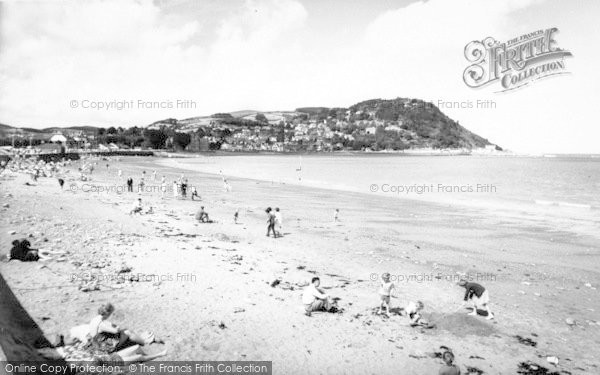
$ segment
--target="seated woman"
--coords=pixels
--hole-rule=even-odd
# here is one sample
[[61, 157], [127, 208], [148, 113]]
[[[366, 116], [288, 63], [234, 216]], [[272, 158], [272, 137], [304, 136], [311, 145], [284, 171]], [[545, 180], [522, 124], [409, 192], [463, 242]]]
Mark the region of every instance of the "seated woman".
[[148, 345], [154, 342], [162, 342], [154, 337], [154, 333], [148, 332], [141, 335], [128, 329], [120, 328], [107, 320], [114, 311], [114, 307], [110, 302], [98, 308], [98, 315], [91, 320], [89, 326], [89, 340], [85, 348], [95, 353], [102, 354], [116, 352], [128, 347], [138, 345]]

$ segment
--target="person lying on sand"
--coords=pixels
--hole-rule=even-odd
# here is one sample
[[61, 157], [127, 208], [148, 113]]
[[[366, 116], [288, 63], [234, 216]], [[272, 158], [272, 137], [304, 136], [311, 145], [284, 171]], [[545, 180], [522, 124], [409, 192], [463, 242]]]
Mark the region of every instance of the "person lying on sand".
[[141, 214], [142, 212], [142, 201], [140, 196], [137, 200], [134, 201], [131, 211], [129, 213], [130, 215], [135, 214]]
[[107, 320], [114, 311], [114, 307], [110, 302], [98, 308], [98, 315], [93, 318], [89, 324], [89, 331], [87, 335], [87, 342], [84, 347], [92, 352], [111, 353], [127, 348], [134, 345], [148, 345], [155, 342], [162, 342], [155, 338], [154, 334], [150, 332], [146, 332], [142, 334], [138, 334], [128, 329], [121, 328]]
[[167, 351], [166, 349], [155, 354], [146, 354], [138, 344], [109, 354], [95, 354], [85, 349], [80, 342], [77, 344], [70, 344], [49, 350], [45, 349], [39, 349], [38, 352], [47, 359], [54, 360], [63, 359], [68, 362], [92, 362], [97, 366], [105, 365], [108, 366], [122, 366], [126, 364], [150, 361], [166, 355]]
[[205, 223], [210, 222], [209, 216], [208, 215], [204, 209], [204, 206], [201, 206], [200, 210], [197, 212], [195, 216], [196, 220], [201, 221], [199, 222]]
[[392, 295], [392, 290], [395, 289], [395, 285], [390, 280], [391, 275], [387, 272], [382, 275], [382, 279], [380, 288], [378, 292], [380, 297], [381, 302], [378, 314], [382, 314], [384, 307], [386, 311], [386, 315], [389, 314], [390, 306], [390, 297], [398, 298]]
[[329, 297], [323, 290], [319, 288], [320, 282], [319, 277], [313, 277], [309, 286], [307, 286], [303, 293], [302, 300], [305, 307], [305, 315], [310, 317], [312, 312], [317, 311], [333, 312], [337, 312], [337, 308], [332, 304]]
[[465, 288], [465, 293], [464, 297], [463, 306], [469, 301], [471, 301], [473, 305], [473, 309], [468, 315], [477, 315], [477, 311], [480, 307], [486, 310], [488, 315], [487, 315], [486, 319], [490, 320], [494, 318], [494, 316], [490, 310], [489, 305], [489, 294], [487, 290], [481, 285], [477, 283], [472, 282], [468, 282], [465, 279], [458, 281], [458, 285]]
[[442, 355], [442, 360], [443, 360], [445, 364], [441, 367], [438, 374], [441, 375], [460, 375], [461, 373], [460, 369], [457, 365], [453, 364], [454, 360], [454, 356], [452, 352], [448, 351], [445, 351]]

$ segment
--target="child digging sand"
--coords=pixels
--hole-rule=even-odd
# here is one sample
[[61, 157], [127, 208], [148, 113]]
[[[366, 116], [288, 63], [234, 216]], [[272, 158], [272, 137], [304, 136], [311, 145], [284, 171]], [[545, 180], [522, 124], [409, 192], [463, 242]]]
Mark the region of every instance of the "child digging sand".
[[395, 286], [390, 280], [391, 275], [387, 272], [382, 275], [382, 279], [381, 286], [378, 293], [379, 293], [381, 302], [379, 309], [378, 314], [383, 314], [384, 307], [386, 311], [385, 315], [388, 315], [390, 310], [390, 297], [398, 298], [392, 295], [392, 290], [395, 289]]

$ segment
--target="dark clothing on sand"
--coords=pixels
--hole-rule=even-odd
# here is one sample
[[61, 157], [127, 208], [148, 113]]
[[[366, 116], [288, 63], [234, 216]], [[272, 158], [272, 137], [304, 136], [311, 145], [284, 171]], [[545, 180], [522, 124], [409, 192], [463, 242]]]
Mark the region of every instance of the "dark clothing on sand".
[[465, 286], [466, 291], [465, 292], [464, 301], [467, 301], [473, 297], [473, 295], [477, 296], [479, 299], [485, 291], [485, 288], [481, 285], [477, 283], [469, 282], [467, 282]]

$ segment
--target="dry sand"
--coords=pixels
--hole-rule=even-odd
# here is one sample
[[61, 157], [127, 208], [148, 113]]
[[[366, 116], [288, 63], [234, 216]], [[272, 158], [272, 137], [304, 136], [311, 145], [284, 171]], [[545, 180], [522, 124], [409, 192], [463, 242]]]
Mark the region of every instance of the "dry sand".
[[[55, 179], [43, 178], [27, 187], [27, 175], [5, 176], [0, 179], [1, 210], [1, 254], [8, 254], [13, 239], [28, 237], [36, 249], [68, 251], [68, 255], [41, 262], [0, 262], [0, 270], [8, 285], [47, 337], [68, 331], [72, 326], [89, 321], [100, 304], [111, 301], [117, 308], [111, 320], [137, 331], [150, 329], [166, 340], [167, 360], [270, 360], [276, 374], [436, 374], [442, 363], [438, 357], [441, 345], [452, 349], [464, 374], [472, 367], [489, 374], [515, 374], [521, 362], [532, 361], [559, 373], [586, 374], [600, 373], [600, 302], [598, 298], [600, 251], [597, 239], [566, 232], [553, 232], [520, 220], [502, 220], [474, 211], [403, 200], [230, 178], [233, 192], [225, 193], [219, 176], [204, 175], [177, 168], [177, 160], [161, 161], [151, 158], [126, 158], [121, 161], [99, 162], [90, 183], [67, 179], [63, 192]], [[124, 185], [125, 178], [132, 176], [136, 185], [145, 169], [148, 181], [154, 169], [167, 177], [167, 188], [183, 172], [200, 193], [202, 202], [174, 199], [170, 190], [162, 200], [160, 192], [142, 192], [144, 204], [153, 206], [154, 214], [130, 217], [127, 213], [138, 193], [84, 193], [94, 185]], [[387, 271], [396, 276], [399, 298], [391, 301], [396, 307], [418, 299], [424, 301], [426, 316], [437, 323], [436, 329], [411, 328], [406, 317], [395, 315], [386, 318], [372, 314], [378, 305], [377, 282], [370, 278]], [[495, 321], [465, 315], [466, 310], [458, 310], [464, 292], [451, 280], [463, 273], [484, 278], [480, 282], [490, 290]], [[304, 316], [301, 301], [302, 287], [316, 274], [331, 295], [339, 297], [344, 313]], [[266, 238], [265, 207], [281, 207], [284, 217], [284, 238]], [[98, 290], [86, 291], [79, 287], [90, 273], [104, 278]], [[202, 204], [216, 223], [196, 224], [193, 216]], [[2, 346], [6, 344], [11, 324], [1, 317]], [[37, 338], [25, 337], [22, 349], [24, 354]], [[556, 367], [546, 362], [546, 356], [557, 356], [560, 362]], [[335, 207], [341, 210], [339, 223], [332, 222]], [[233, 224], [233, 212], [240, 209], [240, 224]], [[516, 336], [532, 340], [537, 346], [522, 344]], [[152, 345], [151, 352], [161, 350], [163, 345]], [[269, 285], [276, 279], [282, 282], [274, 288]], [[575, 325], [565, 324], [567, 318], [574, 319]], [[123, 169], [123, 178], [117, 176], [117, 169]]]

